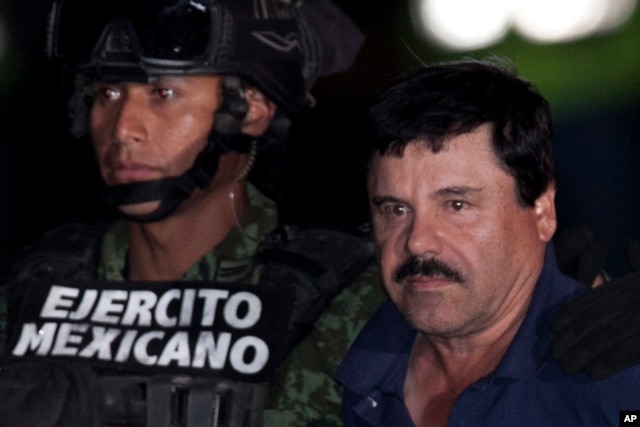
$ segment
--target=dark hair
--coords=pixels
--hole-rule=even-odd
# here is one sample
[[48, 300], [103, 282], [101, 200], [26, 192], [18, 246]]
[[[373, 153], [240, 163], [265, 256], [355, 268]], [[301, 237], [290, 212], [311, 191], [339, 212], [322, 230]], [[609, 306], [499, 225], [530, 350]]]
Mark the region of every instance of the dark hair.
[[448, 138], [470, 132], [484, 124], [491, 124], [493, 128], [493, 149], [504, 169], [515, 179], [518, 201], [524, 206], [533, 206], [535, 201], [555, 180], [555, 168], [551, 145], [552, 126], [548, 104], [531, 83], [517, 77], [512, 64], [504, 59], [495, 58], [488, 61], [468, 60], [441, 63], [425, 67], [403, 78], [378, 95], [369, 111], [371, 138], [368, 155], [370, 160], [373, 154], [401, 156], [405, 147], [414, 142], [424, 143], [435, 153], [442, 149]]

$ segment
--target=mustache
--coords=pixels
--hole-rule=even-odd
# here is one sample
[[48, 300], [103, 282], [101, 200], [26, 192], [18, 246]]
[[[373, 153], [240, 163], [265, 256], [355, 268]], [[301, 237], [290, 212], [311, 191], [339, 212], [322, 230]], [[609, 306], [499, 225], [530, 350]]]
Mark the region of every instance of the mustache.
[[464, 283], [465, 281], [464, 276], [458, 271], [444, 263], [434, 258], [424, 259], [414, 256], [407, 260], [396, 269], [393, 275], [394, 281], [400, 282], [407, 277], [412, 276], [421, 275], [427, 277], [441, 277], [459, 283]]

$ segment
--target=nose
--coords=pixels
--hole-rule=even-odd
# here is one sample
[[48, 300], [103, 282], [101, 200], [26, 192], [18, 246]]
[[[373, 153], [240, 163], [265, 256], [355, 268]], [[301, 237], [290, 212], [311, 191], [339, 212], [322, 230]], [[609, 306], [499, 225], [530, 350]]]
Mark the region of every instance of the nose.
[[133, 93], [129, 92], [120, 100], [115, 117], [114, 134], [113, 142], [123, 144], [132, 143], [138, 143], [144, 141], [146, 134], [146, 129], [144, 119], [144, 106], [142, 101]]
[[409, 256], [418, 256], [424, 258], [429, 258], [438, 254], [442, 251], [443, 243], [443, 231], [439, 225], [436, 217], [432, 215], [422, 214], [416, 214], [413, 218], [408, 228], [405, 243], [405, 250]]

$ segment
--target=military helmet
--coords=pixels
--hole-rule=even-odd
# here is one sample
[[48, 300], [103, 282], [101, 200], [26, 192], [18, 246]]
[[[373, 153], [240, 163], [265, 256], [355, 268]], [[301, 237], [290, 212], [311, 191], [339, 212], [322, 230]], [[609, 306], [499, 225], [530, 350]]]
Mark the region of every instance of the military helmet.
[[[49, 19], [47, 54], [75, 75], [73, 94], [69, 103], [71, 118], [71, 133], [78, 138], [87, 134], [91, 97], [88, 82], [92, 80], [111, 82], [149, 82], [164, 75], [182, 75], [215, 74], [223, 76], [223, 103], [216, 113], [215, 126], [210, 133], [208, 146], [199, 154], [191, 168], [180, 176], [108, 186], [103, 189], [104, 199], [113, 207], [161, 199], [161, 206], [151, 214], [127, 218], [140, 222], [157, 221], [172, 213], [197, 187], [205, 188], [216, 173], [220, 154], [231, 150], [245, 152], [256, 146], [261, 152], [285, 143], [290, 114], [312, 107], [313, 100], [309, 92], [318, 77], [342, 71], [351, 65], [363, 41], [363, 36], [354, 24], [329, 0], [54, 0]], [[247, 110], [241, 80], [245, 80], [265, 94], [278, 108], [269, 130], [257, 144], [241, 133], [241, 125]], [[270, 183], [261, 183], [260, 188], [269, 189]]]
[[287, 113], [303, 110], [313, 105], [309, 90], [318, 77], [342, 71], [350, 66], [364, 38], [355, 25], [329, 0], [82, 0], [55, 0], [50, 15], [47, 48], [48, 55], [55, 60], [93, 78], [104, 80], [146, 81], [157, 76], [183, 74], [205, 74], [238, 75], [253, 84]]

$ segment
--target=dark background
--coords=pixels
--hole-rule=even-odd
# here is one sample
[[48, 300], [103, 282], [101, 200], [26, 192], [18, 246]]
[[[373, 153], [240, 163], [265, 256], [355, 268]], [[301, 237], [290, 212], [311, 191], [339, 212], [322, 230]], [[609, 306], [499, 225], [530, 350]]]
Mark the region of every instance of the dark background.
[[[282, 204], [284, 220], [300, 222], [331, 222], [341, 225], [352, 225], [366, 220], [367, 212], [363, 180], [358, 168], [358, 145], [362, 142], [358, 118], [375, 93], [406, 71], [419, 67], [421, 63], [462, 56], [483, 57], [494, 52], [513, 58], [522, 75], [533, 81], [550, 101], [556, 123], [555, 147], [559, 172], [558, 204], [560, 229], [588, 223], [609, 246], [608, 270], [615, 275], [625, 272], [624, 248], [630, 238], [640, 238], [640, 151], [638, 140], [640, 121], [640, 50], [636, 47], [640, 36], [639, 13], [618, 33], [580, 42], [552, 46], [531, 44], [513, 34], [500, 44], [479, 52], [448, 53], [437, 49], [418, 37], [410, 26], [407, 1], [340, 0], [339, 4], [354, 20], [368, 38], [353, 67], [348, 72], [319, 81], [313, 93], [319, 104], [313, 111], [298, 118], [292, 129], [290, 147], [281, 187], [286, 201]], [[91, 220], [110, 217], [98, 196], [98, 180], [89, 142], [69, 138], [65, 95], [57, 69], [44, 58], [44, 32], [49, 3], [43, 0], [0, 0], [0, 16], [6, 36], [0, 67], [0, 209], [0, 277], [5, 274], [19, 249], [38, 238], [44, 230], [66, 221]]]

